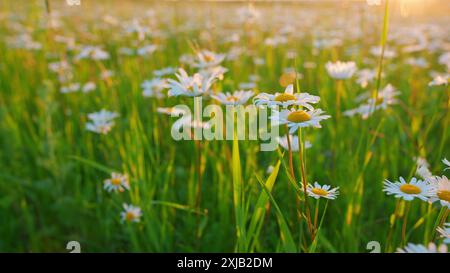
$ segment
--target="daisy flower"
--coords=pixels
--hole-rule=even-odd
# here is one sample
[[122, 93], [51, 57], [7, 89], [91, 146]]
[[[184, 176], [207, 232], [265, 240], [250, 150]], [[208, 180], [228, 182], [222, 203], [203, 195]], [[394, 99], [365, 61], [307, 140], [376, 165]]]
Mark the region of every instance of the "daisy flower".
[[191, 97], [200, 96], [209, 93], [210, 89], [212, 85], [216, 79], [215, 74], [210, 77], [205, 77], [201, 74], [197, 73], [190, 77], [184, 69], [180, 68], [178, 73], [176, 75], [178, 81], [171, 79], [168, 80], [169, 88], [168, 95], [171, 96], [179, 96], [179, 95]]
[[438, 247], [434, 243], [430, 243], [426, 246], [421, 244], [416, 244], [408, 243], [406, 247], [397, 249], [397, 253], [447, 253], [447, 246], [445, 245], [444, 244]]
[[326, 69], [328, 73], [332, 78], [341, 80], [351, 78], [356, 71], [357, 70], [356, 63], [354, 62], [344, 62], [338, 61], [336, 62], [327, 62], [326, 65]]
[[99, 46], [92, 46], [88, 45], [83, 47], [80, 52], [76, 57], [75, 55], [75, 60], [87, 59], [98, 60], [105, 60], [110, 58], [110, 57], [109, 53], [105, 51]]
[[287, 86], [284, 93], [277, 93], [273, 94], [263, 93], [258, 94], [253, 100], [253, 103], [257, 106], [263, 105], [267, 105], [270, 107], [281, 106], [285, 108], [289, 106], [294, 105], [302, 106], [310, 110], [314, 110], [311, 104], [315, 104], [320, 101], [320, 97], [316, 96], [310, 94], [305, 92], [299, 93], [294, 94], [293, 84]]
[[124, 203], [123, 205], [124, 211], [120, 214], [122, 223], [123, 222], [139, 222], [142, 215], [142, 213], [141, 208], [136, 206], [130, 205]]
[[215, 95], [211, 95], [212, 99], [213, 98], [222, 104], [227, 105], [242, 105], [244, 104], [253, 96], [254, 92], [252, 91], [244, 91], [240, 90], [242, 91], [236, 91], [233, 93], [228, 92], [224, 93], [219, 93]]
[[118, 173], [114, 173], [114, 172], [111, 174], [111, 178], [105, 180], [104, 183], [104, 189], [109, 192], [122, 192], [130, 189], [129, 182], [127, 175], [125, 175]]
[[431, 202], [440, 201], [440, 204], [450, 209], [450, 181], [446, 176], [438, 177], [440, 176], [435, 176], [429, 179], [430, 184], [434, 187], [435, 191], [433, 192], [435, 193], [430, 199]]
[[434, 86], [447, 85], [448, 83], [448, 76], [436, 75], [431, 82], [428, 83], [428, 86]]
[[320, 109], [316, 109], [309, 111], [291, 109], [291, 110], [286, 109], [279, 111], [274, 109], [270, 118], [272, 121], [272, 126], [287, 124], [289, 128], [289, 134], [293, 134], [300, 128], [306, 127], [310, 127], [321, 128], [320, 121], [330, 118], [332, 116], [326, 115], [321, 115], [325, 112]]
[[[298, 140], [298, 136], [294, 135], [296, 136], [289, 135], [289, 138], [292, 152], [293, 151], [298, 151], [299, 149]], [[287, 135], [282, 136], [284, 137], [277, 137], [277, 140], [280, 145], [286, 150], [288, 150], [289, 149], [287, 139]], [[311, 148], [312, 146], [312, 145], [309, 141], [305, 141], [304, 146], [305, 149]]]
[[[373, 56], [378, 57], [380, 57], [383, 51], [381, 46], [373, 46], [372, 48], [371, 46], [370, 52]], [[383, 57], [387, 59], [393, 58], [397, 56], [397, 54], [394, 50], [386, 48], [385, 47]]]
[[163, 90], [169, 86], [167, 80], [167, 79], [156, 78], [149, 80], [145, 80], [141, 85], [142, 90], [143, 88], [143, 96], [146, 97], [152, 97], [161, 98], [165, 96], [162, 93]]
[[308, 183], [307, 189], [308, 195], [316, 199], [323, 198], [329, 199], [333, 200], [336, 199], [339, 194], [339, 187], [333, 188], [332, 189], [330, 185], [324, 185], [322, 186], [316, 182], [315, 181], [314, 186]]
[[388, 84], [384, 89], [380, 90], [376, 99], [370, 98], [370, 93], [364, 93], [357, 97], [361, 98], [361, 99], [369, 97], [366, 102], [357, 107], [358, 108], [348, 110], [344, 112], [344, 116], [353, 116], [357, 114], [363, 118], [361, 119], [366, 119], [370, 116], [376, 111], [382, 109], [387, 109], [391, 105], [398, 103], [397, 96], [401, 93], [392, 86], [393, 85]]
[[390, 182], [389, 180], [385, 180], [384, 185], [383, 191], [390, 195], [395, 195], [396, 198], [402, 198], [407, 201], [411, 201], [415, 198], [418, 198], [424, 201], [428, 201], [429, 197], [433, 196], [433, 187], [426, 182], [416, 179], [414, 176], [408, 184], [403, 177], [399, 177], [400, 182]]
[[88, 119], [91, 121], [86, 124], [86, 130], [101, 134], [106, 134], [111, 130], [114, 125], [115, 124], [113, 120], [119, 116], [117, 113], [108, 111], [104, 109], [100, 111], [88, 114]]
[[450, 244], [450, 223], [445, 223], [444, 226], [444, 228], [440, 227], [437, 228], [437, 230], [441, 236], [442, 238], [443, 236], [444, 240], [443, 242], [446, 244]]
[[196, 56], [197, 58], [195, 62], [193, 63], [193, 67], [199, 68], [202, 69], [209, 67], [213, 67], [217, 66], [225, 59], [226, 55], [224, 54], [217, 54], [211, 51], [207, 50], [203, 50], [203, 51], [198, 52]]
[[362, 88], [366, 88], [370, 82], [374, 80], [375, 79], [377, 74], [375, 70], [376, 69], [369, 69], [365, 68], [367, 69], [363, 69], [356, 72], [357, 79], [356, 81]]
[[96, 84], [93, 82], [88, 82], [84, 84], [82, 88], [82, 92], [84, 93], [88, 93], [96, 89]]

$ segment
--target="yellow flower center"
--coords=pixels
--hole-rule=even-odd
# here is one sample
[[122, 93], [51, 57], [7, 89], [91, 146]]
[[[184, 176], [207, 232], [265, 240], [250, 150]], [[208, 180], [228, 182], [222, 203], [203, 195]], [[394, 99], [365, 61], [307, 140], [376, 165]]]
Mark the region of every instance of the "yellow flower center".
[[379, 105], [383, 103], [384, 101], [383, 97], [378, 97], [375, 101], [375, 105]]
[[127, 212], [125, 217], [126, 221], [130, 221], [134, 220], [135, 216], [132, 212]]
[[400, 186], [400, 190], [404, 193], [409, 194], [419, 194], [421, 193], [421, 189], [419, 187], [409, 184], [405, 184]]
[[119, 178], [112, 178], [111, 180], [111, 184], [115, 186], [119, 186], [120, 185], [122, 180]]
[[206, 62], [210, 62], [214, 61], [214, 57], [208, 54], [206, 54], [204, 55], [204, 59]]
[[313, 188], [311, 191], [315, 194], [321, 196], [325, 196], [329, 193], [327, 191], [320, 188]]
[[278, 95], [274, 98], [275, 101], [282, 102], [286, 102], [292, 100], [296, 100], [296, 97], [294, 95], [285, 93], [282, 93]]
[[302, 110], [298, 110], [298, 111], [291, 112], [287, 117], [287, 120], [291, 122], [298, 123], [299, 123], [311, 120], [311, 116], [309, 114]]
[[238, 100], [238, 98], [234, 96], [229, 96], [226, 100], [230, 102], [237, 102]]
[[445, 201], [450, 202], [450, 191], [446, 190], [441, 190], [443, 191], [438, 191], [437, 194], [438, 198]]

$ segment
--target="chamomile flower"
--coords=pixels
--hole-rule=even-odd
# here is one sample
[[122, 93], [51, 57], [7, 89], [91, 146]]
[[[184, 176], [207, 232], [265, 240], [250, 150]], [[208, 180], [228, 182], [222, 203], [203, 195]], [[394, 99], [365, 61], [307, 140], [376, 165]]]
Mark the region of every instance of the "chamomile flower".
[[126, 190], [129, 190], [130, 188], [128, 177], [129, 176], [118, 173], [113, 172], [111, 175], [111, 178], [105, 180], [104, 183], [104, 189], [109, 192], [122, 192]]
[[118, 117], [119, 116], [117, 113], [108, 111], [104, 109], [98, 112], [90, 113], [87, 118], [91, 121], [86, 124], [86, 130], [101, 134], [106, 134], [111, 130], [115, 123], [114, 124], [114, 119]]
[[302, 106], [310, 110], [314, 110], [311, 104], [315, 104], [320, 101], [320, 97], [316, 96], [310, 94], [305, 92], [299, 93], [294, 94], [293, 84], [287, 86], [284, 93], [277, 93], [273, 94], [263, 93], [258, 94], [253, 100], [253, 103], [257, 106], [266, 105], [270, 107], [281, 106], [285, 108], [293, 105]]
[[437, 228], [438, 233], [444, 238], [444, 241], [442, 241], [446, 244], [450, 244], [450, 223], [445, 223], [444, 226], [444, 228], [440, 227]]
[[217, 54], [211, 51], [207, 50], [203, 50], [203, 51], [198, 52], [196, 56], [196, 60], [193, 64], [194, 67], [202, 69], [210, 67], [214, 67], [217, 66], [225, 59], [226, 55], [224, 54]]
[[222, 104], [227, 105], [242, 105], [244, 104], [253, 96], [254, 92], [252, 91], [244, 91], [240, 90], [242, 91], [236, 91], [233, 93], [228, 92], [224, 93], [220, 93], [210, 96]]
[[[292, 152], [293, 151], [298, 151], [299, 149], [298, 140], [298, 136], [294, 135], [296, 136], [289, 135], [289, 138]], [[287, 135], [285, 135], [281, 137], [277, 137], [277, 142], [286, 150], [290, 149], [289, 148], [288, 142]], [[305, 141], [304, 146], [305, 149], [308, 149], [312, 147], [312, 145], [309, 141]]]
[[447, 85], [448, 83], [448, 76], [438, 75], [436, 75], [431, 82], [428, 83], [428, 86], [436, 86]]
[[142, 212], [140, 207], [135, 206], [127, 204], [124, 203], [123, 205], [124, 211], [120, 214], [122, 222], [140, 222], [140, 218], [142, 217]]
[[356, 63], [354, 62], [344, 62], [338, 61], [336, 62], [327, 62], [326, 65], [326, 69], [328, 73], [332, 78], [341, 80], [351, 78], [356, 71], [357, 70]]
[[141, 87], [143, 90], [143, 96], [146, 97], [150, 97], [163, 98], [164, 96], [162, 93], [163, 90], [169, 86], [167, 80], [168, 79], [155, 78], [153, 79], [144, 81], [141, 85]]
[[365, 98], [369, 97], [366, 102], [357, 107], [358, 108], [348, 110], [344, 112], [344, 115], [349, 116], [353, 116], [359, 114], [363, 119], [367, 119], [370, 116], [376, 111], [382, 109], [387, 109], [389, 105], [397, 104], [398, 102], [397, 96], [401, 93], [392, 86], [393, 85], [388, 84], [384, 89], [380, 90], [376, 99], [370, 97], [370, 93], [365, 93], [359, 96], [361, 98], [365, 97]]
[[420, 244], [416, 244], [408, 243], [406, 247], [397, 249], [397, 253], [447, 253], [447, 246], [445, 245], [437, 246], [433, 243], [429, 243], [428, 246], [427, 246]]
[[385, 180], [384, 185], [383, 191], [389, 195], [393, 195], [397, 198], [402, 198], [407, 201], [410, 201], [416, 198], [426, 201], [433, 195], [433, 187], [426, 182], [417, 179], [414, 176], [408, 184], [403, 177], [399, 177], [399, 182], [397, 181], [393, 183], [388, 180]]
[[105, 60], [110, 58], [110, 57], [109, 53], [105, 51], [99, 46], [92, 46], [88, 45], [83, 47], [80, 52], [76, 57], [75, 55], [75, 60], [87, 59], [98, 60]]
[[366, 88], [370, 82], [371, 82], [376, 78], [377, 74], [375, 70], [376, 69], [369, 69], [365, 68], [356, 72], [356, 76], [357, 76], [356, 82], [363, 88]]
[[430, 184], [434, 187], [435, 191], [433, 192], [435, 193], [430, 199], [431, 202], [440, 201], [441, 205], [446, 207], [450, 209], [450, 180], [445, 176], [440, 177], [438, 176], [434, 176], [428, 180]]
[[310, 127], [321, 128], [320, 121], [330, 118], [332, 116], [326, 115], [321, 115], [325, 112], [320, 109], [316, 109], [309, 111], [300, 110], [292, 109], [284, 109], [280, 111], [274, 109], [270, 118], [272, 121], [272, 126], [287, 124], [289, 128], [289, 134], [293, 134], [300, 128], [306, 127]]
[[96, 84], [93, 82], [88, 82], [84, 84], [81, 90], [82, 90], [83, 93], [88, 93], [96, 89]]
[[168, 96], [183, 96], [194, 97], [203, 95], [209, 93], [212, 85], [216, 79], [215, 75], [209, 76], [211, 77], [206, 77], [201, 74], [197, 73], [190, 77], [184, 69], [180, 68], [178, 73], [176, 75], [178, 81], [171, 79], [168, 80], [169, 88]]
[[339, 194], [339, 187], [333, 188], [332, 189], [330, 185], [324, 185], [322, 186], [316, 182], [314, 182], [314, 185], [308, 184], [307, 189], [308, 195], [316, 199], [322, 198], [331, 199], [331, 200], [336, 199]]
[[393, 58], [397, 56], [397, 54], [393, 49], [385, 48], [383, 52], [383, 50], [381, 46], [373, 46], [372, 48], [371, 46], [370, 52], [372, 55], [376, 57], [380, 57], [382, 53], [384, 58], [389, 59]]

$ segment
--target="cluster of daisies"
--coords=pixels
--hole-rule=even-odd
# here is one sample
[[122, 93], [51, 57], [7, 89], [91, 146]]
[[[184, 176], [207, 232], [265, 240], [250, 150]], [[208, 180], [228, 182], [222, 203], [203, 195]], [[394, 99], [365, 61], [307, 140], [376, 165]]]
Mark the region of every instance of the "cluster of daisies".
[[[383, 191], [387, 194], [404, 200], [405, 201], [411, 201], [417, 198], [422, 201], [432, 203], [438, 202], [441, 206], [447, 210], [450, 209], [450, 181], [445, 175], [439, 176], [433, 175], [429, 168], [428, 162], [423, 158], [418, 157], [416, 160], [417, 165], [416, 174], [422, 178], [420, 179], [413, 177], [407, 182], [403, 177], [399, 177], [399, 181], [392, 182], [388, 180], [384, 180], [384, 186]], [[433, 243], [431, 243], [427, 246], [409, 243], [405, 248], [397, 250], [400, 252], [447, 252], [447, 248], [444, 244], [438, 247]], [[439, 226], [437, 230], [444, 239], [445, 244], [450, 244], [450, 223], [446, 223], [443, 228]], [[446, 158], [441, 161], [447, 166], [444, 171], [450, 169], [450, 163]]]
[[[110, 177], [104, 181], [104, 189], [108, 192], [120, 193], [130, 189], [130, 184], [129, 179], [127, 175], [113, 172]], [[123, 203], [123, 210], [120, 214], [121, 220], [123, 222], [139, 222], [142, 215], [142, 211], [140, 207], [129, 204]]]

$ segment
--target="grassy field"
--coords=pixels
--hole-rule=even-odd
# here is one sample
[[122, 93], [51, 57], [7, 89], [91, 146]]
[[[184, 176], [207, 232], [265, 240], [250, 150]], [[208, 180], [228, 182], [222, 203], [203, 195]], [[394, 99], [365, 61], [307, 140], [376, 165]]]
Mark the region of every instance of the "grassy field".
[[[380, 5], [346, 1], [310, 3], [170, 3], [143, 1], [63, 1], [23, 1], [0, 1], [0, 252], [65, 252], [68, 241], [79, 241], [82, 252], [368, 252], [373, 249], [392, 253], [409, 243], [441, 245], [442, 239], [436, 228], [448, 222], [450, 183], [443, 175], [450, 175], [443, 160], [450, 157], [450, 92], [447, 84], [450, 67], [450, 5], [445, 1], [382, 1]], [[300, 138], [300, 149], [279, 146], [276, 151], [261, 151], [259, 140], [208, 140], [176, 141], [171, 137], [171, 128], [177, 118], [163, 113], [161, 108], [184, 104], [192, 108], [195, 98], [170, 95], [178, 68], [184, 68], [190, 76], [204, 69], [226, 69], [202, 95], [204, 105], [221, 104], [210, 95], [241, 90], [253, 90], [254, 94], [282, 92], [291, 83], [296, 93], [319, 96], [321, 101], [313, 105], [332, 117], [321, 122], [322, 128], [305, 127], [292, 133]], [[420, 179], [425, 186], [445, 185], [431, 193], [401, 190], [400, 199], [383, 191], [385, 180], [399, 181], [399, 177]], [[312, 194], [305, 191], [307, 184], [316, 182], [340, 188], [334, 200], [312, 185]], [[112, 117], [104, 119], [91, 115], [104, 109], [113, 112]], [[280, 135], [286, 135], [286, 126], [280, 126]], [[353, 62], [338, 67], [337, 61]], [[112, 173], [124, 174], [111, 180]], [[415, 197], [412, 201], [404, 200], [407, 195]]]

